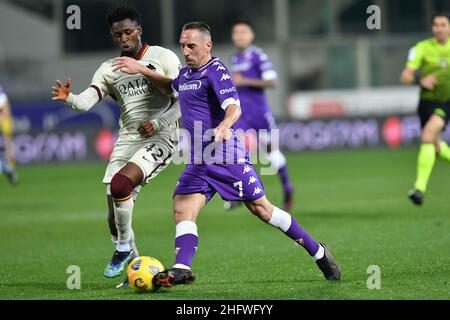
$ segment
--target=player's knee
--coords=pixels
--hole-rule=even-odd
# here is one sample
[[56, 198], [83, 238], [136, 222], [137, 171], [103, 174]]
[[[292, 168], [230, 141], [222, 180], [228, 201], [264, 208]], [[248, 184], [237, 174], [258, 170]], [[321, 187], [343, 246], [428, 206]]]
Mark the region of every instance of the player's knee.
[[173, 209], [175, 223], [177, 224], [183, 221], [187, 221], [186, 220], [190, 221], [194, 221], [194, 214], [192, 210], [190, 210], [184, 206], [174, 206], [174, 211]]
[[134, 188], [134, 184], [130, 178], [124, 175], [120, 174], [115, 174], [111, 181], [111, 195], [113, 199], [123, 199], [128, 197], [131, 196], [132, 192]]

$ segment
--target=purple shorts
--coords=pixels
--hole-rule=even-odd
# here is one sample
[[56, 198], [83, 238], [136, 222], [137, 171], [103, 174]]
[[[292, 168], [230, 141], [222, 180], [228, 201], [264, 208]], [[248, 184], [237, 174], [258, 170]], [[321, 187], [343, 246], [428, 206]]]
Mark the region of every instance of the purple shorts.
[[266, 130], [269, 132], [277, 127], [275, 120], [272, 113], [269, 111], [265, 113], [255, 113], [251, 114], [243, 115], [239, 118], [233, 126], [234, 129], [240, 129], [246, 131], [250, 129], [259, 130]]
[[207, 202], [218, 192], [222, 198], [227, 201], [254, 201], [264, 196], [265, 192], [261, 181], [254, 168], [251, 164], [188, 164], [179, 179], [173, 195], [183, 195], [197, 193], [202, 193], [206, 195]]

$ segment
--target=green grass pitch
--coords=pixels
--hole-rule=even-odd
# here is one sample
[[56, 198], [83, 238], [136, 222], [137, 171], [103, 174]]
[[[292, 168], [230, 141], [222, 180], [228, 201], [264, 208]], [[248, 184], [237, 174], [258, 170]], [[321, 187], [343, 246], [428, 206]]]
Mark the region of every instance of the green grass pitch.
[[[101, 182], [106, 164], [34, 166], [20, 167], [21, 184], [14, 189], [0, 176], [0, 299], [137, 299], [148, 300], [171, 299], [450, 299], [450, 187], [450, 164], [437, 161], [423, 208], [415, 208], [405, 196], [415, 177], [416, 149], [397, 150], [371, 150], [288, 154], [289, 169], [296, 188], [296, 203], [292, 212], [299, 221], [316, 239], [328, 243], [341, 266], [344, 278], [338, 283], [326, 282], [313, 261], [302, 248], [297, 246], [280, 232], [262, 223], [243, 208], [225, 213], [218, 195], [203, 210], [198, 220], [200, 243], [193, 265], [198, 280], [191, 286], [181, 286], [151, 294], [135, 294], [129, 289], [114, 289], [120, 279], [105, 279], [102, 273], [113, 251], [106, 220], [105, 189]], [[167, 267], [173, 263], [174, 228], [171, 197], [176, 181], [183, 167], [172, 165], [143, 189], [135, 207], [133, 222], [141, 255], [155, 256]], [[276, 204], [281, 203], [281, 189], [276, 175], [262, 178], [269, 198]], [[68, 290], [66, 268], [75, 264], [81, 268], [81, 290]], [[367, 285], [367, 267], [378, 265], [381, 271], [381, 289], [368, 290]]]

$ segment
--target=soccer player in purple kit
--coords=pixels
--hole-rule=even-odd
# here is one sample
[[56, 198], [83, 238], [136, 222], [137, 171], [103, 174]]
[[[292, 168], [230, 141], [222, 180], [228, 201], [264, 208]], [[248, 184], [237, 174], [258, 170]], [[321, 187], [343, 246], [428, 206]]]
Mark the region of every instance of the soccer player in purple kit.
[[[156, 73], [127, 57], [117, 58], [113, 69], [132, 74], [140, 73], [144, 75], [162, 92], [168, 95], [172, 94], [178, 97], [184, 126], [190, 134], [191, 158], [179, 179], [173, 196], [174, 200], [173, 209], [176, 226], [176, 235], [175, 244], [176, 260], [174, 266], [154, 276], [155, 286], [166, 287], [182, 284], [190, 284], [196, 279], [191, 269], [191, 264], [199, 243], [196, 221], [200, 211], [217, 191], [226, 201], [243, 201], [249, 210], [263, 221], [281, 230], [290, 238], [305, 248], [309, 255], [312, 256], [327, 280], [339, 280], [341, 276], [340, 270], [326, 245], [317, 242], [301, 227], [292, 215], [272, 205], [266, 197], [262, 184], [255, 170], [249, 161], [248, 152], [233, 130], [233, 125], [241, 114], [239, 97], [229, 71], [219, 59], [211, 56], [212, 43], [209, 25], [201, 22], [192, 22], [183, 26], [180, 38], [181, 51], [187, 65], [181, 69], [178, 77], [173, 80]], [[215, 144], [216, 150], [227, 149], [230, 143], [233, 147], [232, 153], [239, 156], [231, 163], [218, 160], [210, 162], [205, 156], [209, 147]], [[215, 153], [216, 159], [224, 155], [220, 151]], [[195, 146], [200, 145], [200, 154]]]
[[[250, 22], [244, 21], [238, 21], [233, 24], [232, 31], [232, 40], [237, 50], [230, 58], [231, 64], [232, 75], [241, 102], [242, 114], [233, 127], [245, 131], [253, 129], [258, 133], [262, 134], [259, 130], [265, 130], [270, 136], [270, 131], [276, 128], [276, 123], [264, 92], [268, 88], [272, 88], [276, 86], [277, 73], [274, 69], [272, 64], [267, 54], [261, 49], [252, 44], [255, 38], [254, 30]], [[284, 210], [289, 211], [292, 207], [293, 187], [288, 175], [286, 163], [286, 158], [280, 150], [270, 144], [270, 137], [261, 134], [258, 144], [267, 146], [267, 158], [270, 162], [272, 166], [276, 169], [282, 184], [284, 195], [284, 201], [283, 206]], [[241, 202], [230, 202], [225, 204], [226, 209], [238, 206]]]

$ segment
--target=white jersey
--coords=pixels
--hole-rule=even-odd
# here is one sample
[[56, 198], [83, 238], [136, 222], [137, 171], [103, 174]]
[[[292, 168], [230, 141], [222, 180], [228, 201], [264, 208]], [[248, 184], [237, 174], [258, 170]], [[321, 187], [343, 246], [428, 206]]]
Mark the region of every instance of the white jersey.
[[[150, 82], [146, 77], [141, 74], [131, 75], [118, 71], [112, 72], [114, 59], [110, 59], [102, 64], [96, 72], [93, 77], [91, 85], [96, 90], [100, 101], [107, 95], [111, 96], [121, 107], [119, 126], [120, 125], [118, 144], [130, 142], [138, 144], [149, 140], [140, 135], [138, 131], [139, 126], [147, 120], [156, 119], [166, 111], [172, 103], [171, 98], [160, 93]], [[136, 57], [139, 63], [144, 65], [166, 77], [173, 79], [177, 77], [181, 66], [180, 62], [176, 54], [169, 50], [158, 46], [150, 46], [145, 43]], [[172, 136], [177, 140], [176, 127], [175, 123], [159, 133], [162, 137]]]

